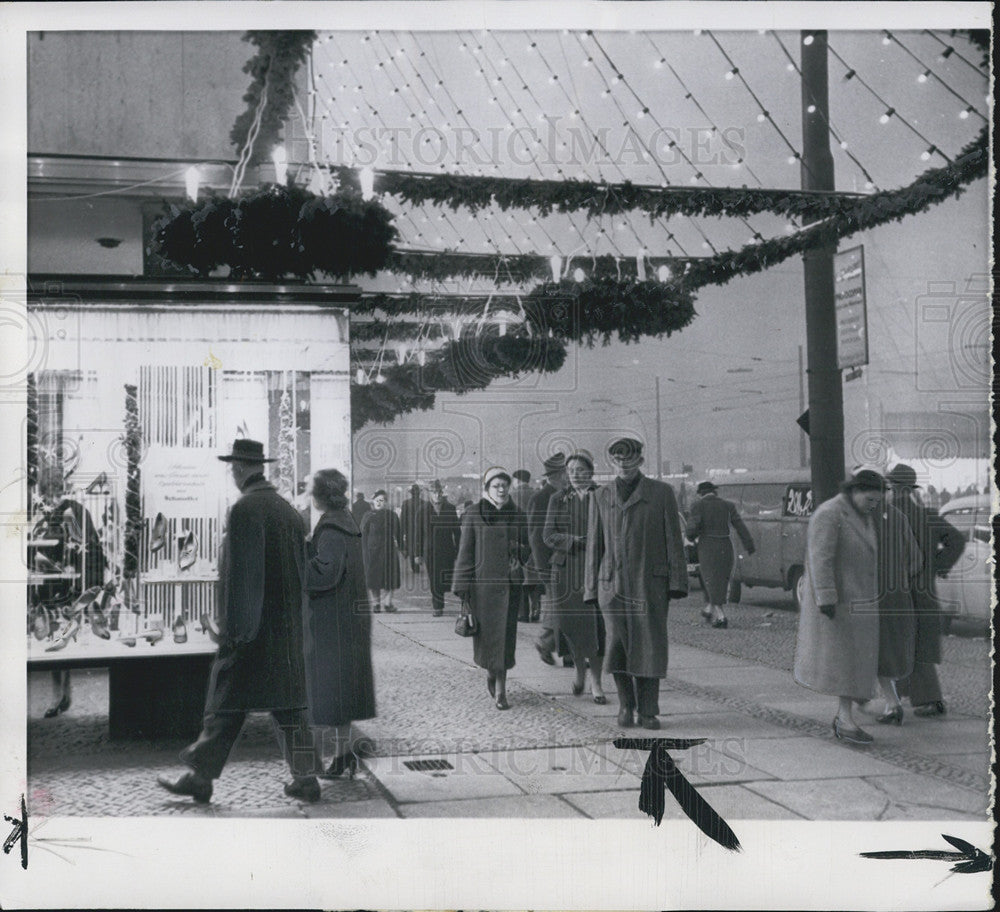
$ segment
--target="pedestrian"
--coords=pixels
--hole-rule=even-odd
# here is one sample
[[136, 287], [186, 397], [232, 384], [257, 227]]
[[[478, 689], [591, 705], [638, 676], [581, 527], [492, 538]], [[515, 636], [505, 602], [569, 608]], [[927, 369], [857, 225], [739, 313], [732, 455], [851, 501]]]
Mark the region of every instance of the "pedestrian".
[[424, 545], [423, 560], [427, 570], [432, 602], [432, 614], [436, 617], [442, 616], [444, 607], [444, 594], [452, 588], [453, 571], [459, 545], [460, 533], [459, 517], [453, 504], [446, 498], [440, 481], [434, 479], [430, 486], [430, 501], [425, 512], [425, 527], [422, 534]]
[[545, 543], [551, 550], [551, 575], [546, 587], [550, 601], [554, 635], [565, 637], [574, 661], [575, 679], [572, 690], [575, 697], [583, 693], [586, 669], [590, 667], [592, 699], [596, 704], [603, 705], [607, 702], [602, 685], [602, 668], [604, 656], [605, 632], [603, 619], [597, 605], [583, 602], [589, 495], [597, 488], [592, 479], [594, 471], [593, 457], [584, 449], [569, 456], [566, 464], [569, 486], [553, 495], [549, 502], [543, 538]]
[[643, 460], [641, 441], [623, 437], [610, 445], [608, 452], [618, 477], [589, 496], [584, 602], [597, 602], [603, 615], [607, 634], [605, 671], [613, 674], [619, 698], [618, 726], [631, 728], [636, 722], [647, 729], [660, 729], [658, 696], [659, 680], [666, 676], [668, 656], [667, 620], [670, 598], [684, 598], [688, 592], [687, 565], [675, 494], [670, 484], [646, 477], [641, 471]]
[[568, 644], [554, 634], [550, 599], [546, 592], [551, 570], [550, 561], [552, 550], [544, 541], [544, 530], [549, 502], [554, 494], [564, 489], [567, 483], [565, 454], [557, 452], [543, 462], [544, 478], [541, 488], [531, 498], [527, 512], [528, 533], [531, 549], [531, 557], [525, 582], [539, 589], [541, 630], [534, 644], [543, 662], [550, 665], [555, 664], [552, 654], [559, 646], [559, 654], [565, 656], [564, 665], [570, 665]]
[[921, 568], [914, 580], [912, 589], [915, 629], [913, 672], [909, 677], [896, 681], [899, 695], [908, 696], [915, 715], [929, 717], [944, 715], [946, 711], [936, 666], [941, 661], [941, 608], [936, 591], [936, 578], [945, 574], [957, 563], [965, 547], [964, 539], [958, 530], [944, 519], [933, 507], [924, 507], [916, 495], [917, 475], [911, 466], [899, 463], [885, 476], [891, 487], [892, 503], [907, 519], [922, 557]]
[[351, 511], [352, 515], [359, 527], [364, 516], [371, 510], [371, 506], [365, 499], [363, 492], [356, 492], [355, 499], [351, 507]]
[[[88, 612], [96, 612], [93, 602], [102, 598], [100, 590], [104, 583], [107, 564], [100, 539], [89, 511], [66, 491], [65, 479], [61, 472], [44, 472], [38, 492], [43, 503], [42, 516], [35, 525], [30, 539], [38, 545], [29, 549], [29, 565], [34, 573], [51, 577], [30, 588], [35, 612], [44, 610], [46, 618], [63, 620], [63, 627], [55, 629], [55, 640], [47, 651], [59, 651], [75, 638]], [[52, 699], [43, 717], [53, 718], [68, 710], [73, 702], [70, 669], [64, 668], [51, 671]], [[45, 623], [46, 635], [52, 631], [52, 623]], [[99, 624], [107, 623], [102, 614]]]
[[919, 572], [922, 562], [920, 552], [906, 516], [886, 500], [877, 516], [879, 620], [878, 680], [884, 703], [884, 711], [876, 719], [879, 724], [902, 725], [903, 709], [896, 689], [896, 681], [912, 674], [915, 651], [915, 621], [912, 591], [912, 580]]
[[719, 496], [716, 485], [710, 481], [703, 481], [696, 487], [698, 498], [692, 505], [686, 529], [687, 537], [696, 543], [701, 580], [708, 603], [702, 610], [702, 617], [714, 628], [727, 629], [728, 621], [724, 609], [727, 602], [734, 561], [734, 556], [731, 538], [731, 529], [736, 531], [746, 552], [752, 555], [755, 551], [755, 544], [735, 505]]
[[398, 554], [400, 546], [400, 521], [394, 511], [387, 508], [388, 496], [385, 490], [380, 489], [373, 494], [371, 511], [365, 515], [360, 525], [362, 538], [366, 583], [371, 595], [374, 613], [379, 613], [384, 609], [388, 613], [393, 613], [397, 610], [393, 604], [393, 591], [400, 588], [400, 574]]
[[518, 596], [517, 589], [523, 581], [524, 565], [529, 555], [525, 518], [509, 499], [508, 493], [511, 477], [503, 468], [493, 466], [483, 476], [483, 498], [462, 516], [459, 550], [454, 571], [453, 591], [462, 601], [462, 614], [471, 614], [478, 626], [473, 641], [475, 663], [487, 671], [487, 688], [498, 710], [509, 709], [506, 692], [506, 672], [515, 665]]
[[262, 443], [248, 439], [236, 439], [229, 454], [217, 458], [230, 464], [232, 476], [241, 495], [229, 512], [219, 563], [219, 649], [211, 669], [202, 730], [196, 742], [181, 751], [180, 758], [191, 770], [173, 781], [160, 776], [157, 783], [173, 794], [189, 796], [201, 804], [211, 800], [214, 780], [219, 777], [249, 712], [270, 711], [282, 752], [294, 778], [284, 789], [287, 796], [314, 803], [321, 795], [316, 774], [322, 766], [308, 721], [304, 663], [303, 610], [305, 564], [305, 537], [300, 515], [263, 476], [263, 463], [276, 461], [264, 457]]
[[427, 524], [427, 515], [428, 505], [420, 496], [421, 492], [419, 484], [413, 484], [410, 489], [410, 497], [400, 507], [401, 551], [411, 570], [414, 574], [418, 573], [425, 549], [424, 535]]
[[794, 680], [813, 691], [838, 697], [838, 710], [832, 724], [835, 738], [857, 744], [871, 744], [874, 738], [857, 725], [853, 715], [853, 703], [866, 701], [874, 695], [878, 668], [879, 621], [878, 606], [878, 536], [875, 511], [881, 506], [886, 485], [883, 476], [872, 469], [859, 469], [842, 484], [840, 493], [815, 508], [807, 532], [805, 584], [800, 610], [794, 666]]
[[[520, 589], [521, 597], [518, 614], [519, 621], [526, 622], [538, 621], [540, 616], [540, 586], [535, 584], [532, 580], [530, 572], [524, 586]], [[510, 494], [512, 500], [520, 511], [527, 515], [529, 511], [530, 502], [535, 492], [530, 484], [531, 474], [527, 469], [519, 469], [512, 473], [513, 482]]]
[[322, 776], [335, 778], [346, 772], [353, 777], [358, 762], [353, 749], [352, 722], [373, 718], [376, 712], [371, 650], [371, 629], [370, 606], [366, 589], [360, 528], [347, 508], [348, 478], [336, 469], [324, 469], [313, 475], [311, 493], [314, 506], [321, 514], [308, 545], [306, 582], [309, 600], [305, 638], [306, 679], [311, 722], [314, 727], [329, 728], [328, 737], [333, 743], [333, 759]]

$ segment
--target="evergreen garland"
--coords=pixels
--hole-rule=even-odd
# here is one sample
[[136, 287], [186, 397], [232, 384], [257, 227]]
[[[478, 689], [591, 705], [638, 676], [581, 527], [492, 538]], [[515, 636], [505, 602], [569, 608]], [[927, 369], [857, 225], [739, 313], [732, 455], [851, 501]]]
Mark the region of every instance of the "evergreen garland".
[[125, 384], [125, 397], [124, 438], [126, 454], [126, 479], [125, 502], [124, 555], [122, 574], [124, 579], [134, 579], [138, 577], [139, 563], [139, 548], [142, 530], [141, 489], [140, 462], [142, 455], [142, 438], [138, 402], [138, 393], [137, 386], [133, 384]]
[[249, 163], [254, 164], [267, 159], [273, 147], [281, 142], [281, 133], [294, 103], [294, 76], [306, 60], [317, 35], [316, 31], [247, 31], [242, 39], [257, 47], [256, 54], [243, 66], [243, 71], [253, 77], [243, 99], [247, 107], [237, 118], [230, 132], [230, 141], [239, 151], [244, 148], [266, 83], [267, 95], [259, 129]]

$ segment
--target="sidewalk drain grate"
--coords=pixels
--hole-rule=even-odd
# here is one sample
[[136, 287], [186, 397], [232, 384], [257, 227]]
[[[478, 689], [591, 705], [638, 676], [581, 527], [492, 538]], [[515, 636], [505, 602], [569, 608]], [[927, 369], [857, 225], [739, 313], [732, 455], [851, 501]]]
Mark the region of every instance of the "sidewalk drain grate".
[[427, 759], [423, 760], [404, 761], [404, 766], [413, 771], [423, 771], [452, 770], [455, 768], [446, 759]]

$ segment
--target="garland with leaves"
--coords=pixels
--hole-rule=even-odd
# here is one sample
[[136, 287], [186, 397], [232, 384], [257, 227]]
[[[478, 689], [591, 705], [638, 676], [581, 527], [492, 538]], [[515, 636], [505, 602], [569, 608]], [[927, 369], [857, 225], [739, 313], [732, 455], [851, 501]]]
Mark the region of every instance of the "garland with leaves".
[[[494, 205], [503, 211], [532, 208], [542, 216], [558, 213], [581, 212], [592, 218], [615, 215], [635, 210], [645, 213], [652, 221], [660, 217], [685, 216], [745, 217], [766, 212], [786, 217], [813, 220], [825, 219], [845, 210], [862, 194], [828, 193], [813, 191], [724, 187], [714, 188], [668, 187], [634, 184], [628, 181], [618, 184], [574, 180], [548, 180], [503, 178], [397, 171], [376, 171], [376, 189], [413, 206], [430, 204], [455, 210], [463, 208], [474, 213]], [[331, 168], [342, 185], [358, 186], [358, 174], [349, 167]]]
[[230, 142], [241, 151], [246, 145], [266, 85], [267, 93], [263, 111], [259, 112], [260, 121], [249, 163], [254, 164], [266, 159], [275, 145], [280, 144], [282, 131], [294, 104], [294, 78], [299, 69], [306, 61], [317, 36], [316, 31], [247, 31], [242, 38], [256, 47], [258, 52], [243, 66], [243, 72], [250, 74], [253, 78], [243, 98], [247, 108], [237, 118], [230, 132]]
[[229, 268], [230, 278], [259, 278], [274, 280], [287, 276], [313, 279], [318, 273], [338, 278], [361, 273], [372, 275], [386, 267], [396, 234], [391, 213], [375, 200], [366, 200], [349, 189], [330, 196], [319, 196], [291, 182], [284, 186], [268, 184], [234, 199], [212, 195], [196, 203], [165, 204], [164, 215], [153, 224], [151, 252], [172, 264], [204, 277], [223, 265]]

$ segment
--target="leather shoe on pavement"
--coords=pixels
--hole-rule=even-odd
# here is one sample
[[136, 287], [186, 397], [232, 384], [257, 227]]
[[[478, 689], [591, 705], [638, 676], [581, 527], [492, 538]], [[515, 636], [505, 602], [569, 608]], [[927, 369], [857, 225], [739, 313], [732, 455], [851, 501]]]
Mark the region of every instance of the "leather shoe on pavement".
[[191, 797], [197, 803], [209, 803], [211, 799], [213, 790], [212, 781], [204, 778], [192, 772], [188, 772], [173, 781], [161, 776], [157, 778], [157, 784], [172, 794]]
[[942, 701], [934, 701], [936, 702], [925, 703], [914, 708], [913, 712], [915, 716], [924, 717], [943, 716], [947, 711], [945, 705]]
[[655, 716], [649, 716], [639, 715], [637, 721], [638, 726], [648, 729], [657, 730], [661, 727], [659, 719]]
[[542, 661], [546, 664], [551, 666], [555, 664], [555, 661], [551, 653], [539, 644], [536, 642], [535, 647]]
[[635, 723], [632, 709], [628, 708], [621, 708], [617, 717], [618, 726], [622, 728], [629, 728], [634, 727]]
[[319, 782], [315, 776], [293, 780], [284, 786], [284, 792], [286, 796], [307, 802], [312, 803], [319, 801], [321, 793]]

